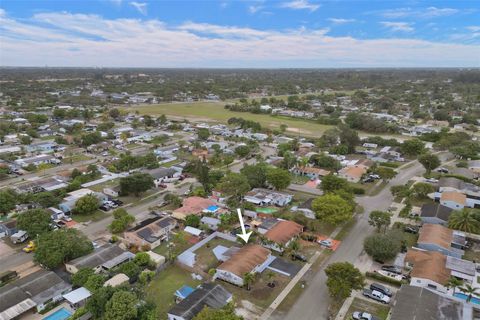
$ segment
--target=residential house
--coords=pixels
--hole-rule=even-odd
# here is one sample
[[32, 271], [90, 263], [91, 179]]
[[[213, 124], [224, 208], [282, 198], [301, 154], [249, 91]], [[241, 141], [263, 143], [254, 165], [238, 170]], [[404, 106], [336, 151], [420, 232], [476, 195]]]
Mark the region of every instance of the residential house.
[[[407, 285], [403, 285], [397, 293], [394, 301], [390, 320], [404, 320], [408, 319], [429, 320], [438, 320], [442, 319], [455, 320], [473, 320], [471, 309], [471, 306], [465, 305], [461, 302], [448, 297], [444, 295], [439, 295], [426, 288]], [[470, 318], [467, 318], [465, 313], [463, 312], [470, 313]]]
[[463, 209], [466, 206], [467, 202], [467, 198], [465, 194], [454, 191], [447, 191], [442, 193], [441, 194], [439, 200], [441, 205], [445, 206], [452, 209], [457, 210]]
[[283, 192], [275, 191], [267, 189], [259, 188], [255, 188], [250, 191], [244, 196], [244, 200], [253, 204], [261, 206], [265, 206], [274, 205], [278, 206], [283, 207], [289, 204], [292, 200], [293, 196], [290, 194]]
[[18, 159], [14, 161], [15, 163], [23, 168], [30, 166], [28, 165], [33, 165], [37, 166], [41, 164], [57, 164], [61, 163], [61, 161], [53, 156], [51, 155], [36, 155], [36, 156]]
[[4, 320], [13, 319], [19, 319], [35, 312], [44, 310], [48, 303], [53, 303], [63, 299], [62, 294], [69, 292], [72, 286], [61, 278], [54, 272], [41, 269], [4, 286], [0, 288], [0, 319]]
[[22, 150], [23, 149], [19, 146], [11, 146], [10, 145], [6, 146], [0, 147], [0, 155], [3, 154], [7, 154], [5, 153], [11, 154], [20, 153]]
[[109, 270], [110, 269], [121, 264], [121, 263], [129, 261], [135, 257], [133, 253], [126, 251], [122, 249], [117, 245], [110, 244], [106, 244], [97, 249], [93, 252], [89, 254], [75, 259], [65, 263], [66, 269], [69, 273], [74, 274], [83, 268], [91, 268], [97, 271]]
[[66, 181], [60, 177], [49, 177], [47, 178], [39, 179], [16, 186], [15, 189], [18, 193], [35, 193], [47, 191], [52, 191], [67, 187]]
[[247, 273], [253, 273], [253, 274], [262, 272], [274, 258], [269, 250], [257, 244], [250, 244], [244, 246], [235, 253], [226, 261], [216, 268], [216, 272], [214, 277], [231, 283], [240, 286], [244, 286], [244, 275]]
[[419, 232], [419, 237], [417, 243], [418, 248], [430, 251], [436, 251], [446, 255], [461, 258], [464, 253], [463, 249], [466, 243], [465, 234], [461, 232], [452, 230], [439, 224], [424, 224]]
[[173, 211], [172, 216], [177, 219], [181, 220], [185, 220], [186, 216], [194, 214], [195, 215], [200, 215], [208, 208], [217, 205], [214, 201], [196, 196], [192, 196], [194, 197], [189, 197], [184, 199], [181, 207]]
[[271, 229], [267, 231], [264, 235], [267, 241], [264, 242], [263, 245], [268, 248], [278, 252], [282, 252], [288, 247], [290, 243], [300, 235], [303, 231], [303, 226], [293, 221], [283, 220], [279, 220]]
[[41, 141], [43, 142], [33, 143], [27, 146], [26, 147], [27, 152], [31, 152], [31, 153], [35, 152], [46, 153], [50, 153], [55, 152], [58, 147], [57, 143], [53, 141]]
[[0, 239], [4, 238], [5, 237], [9, 237], [14, 234], [18, 231], [16, 227], [16, 220], [9, 220], [11, 221], [1, 222], [0, 225]]
[[76, 309], [84, 306], [86, 302], [91, 296], [92, 295], [90, 291], [83, 287], [81, 287], [74, 290], [63, 295], [63, 297], [68, 304], [69, 304], [72, 309]]
[[154, 178], [154, 183], [156, 187], [165, 182], [171, 182], [174, 180], [178, 180], [179, 176], [180, 177], [181, 173], [172, 168], [164, 168], [162, 167], [146, 171]]
[[112, 187], [107, 187], [102, 190], [105, 195], [115, 198], [119, 196], [120, 194], [121, 189], [119, 185]]
[[137, 225], [124, 232], [124, 236], [125, 240], [132, 244], [134, 244], [138, 246], [149, 245], [152, 249], [160, 245], [161, 241], [165, 240], [168, 236], [170, 231], [174, 229], [177, 225], [176, 220], [170, 217], [154, 217], [143, 221]]
[[167, 146], [158, 148], [154, 150], [155, 155], [159, 156], [157, 157], [167, 158], [172, 157], [174, 153], [178, 151], [179, 150], [179, 146], [175, 144], [176, 145]]
[[[470, 183], [465, 182], [459, 179], [451, 177], [442, 177], [438, 183], [438, 190], [434, 195], [436, 200], [442, 202], [446, 202], [453, 209], [460, 209], [464, 207], [471, 207], [469, 208], [480, 207], [480, 187]], [[455, 193], [457, 193], [464, 195], [462, 196]], [[447, 192], [447, 196], [443, 195]]]
[[182, 290], [182, 300], [167, 312], [168, 320], [191, 320], [206, 307], [213, 309], [218, 309], [222, 308], [232, 300], [232, 294], [226, 290], [223, 286], [213, 283], [204, 283], [194, 290]]
[[297, 206], [295, 206], [291, 208], [291, 211], [295, 212], [299, 212], [303, 214], [306, 217], [310, 219], [314, 219], [316, 218], [315, 213], [312, 208], [312, 201], [314, 200], [313, 198], [309, 198], [301, 204]]
[[302, 167], [296, 167], [293, 169], [293, 173], [297, 175], [303, 175], [308, 177], [311, 179], [319, 179], [331, 173], [330, 171], [319, 168], [313, 167], [304, 166]]
[[446, 226], [451, 213], [452, 213], [453, 209], [438, 203], [432, 204], [423, 204], [421, 208], [420, 217], [423, 223], [432, 224], [440, 224]]
[[410, 281], [410, 285], [428, 288], [434, 290], [445, 293], [448, 291], [446, 284], [452, 272], [446, 268], [446, 262], [447, 256], [446, 256], [440, 252], [410, 249], [407, 253], [405, 258], [406, 268], [411, 270], [410, 273], [411, 278]]
[[104, 194], [103, 193], [95, 192], [87, 188], [83, 188], [67, 193], [67, 195], [59, 205], [58, 207], [64, 212], [67, 213], [71, 212], [75, 207], [76, 202], [81, 198], [87, 195], [92, 195], [96, 196], [99, 201], [100, 205], [101, 204], [106, 201], [108, 201], [108, 197]]
[[216, 231], [221, 223], [221, 220], [216, 218], [210, 217], [204, 216], [206, 217], [202, 217], [200, 221], [201, 223], [202, 224], [206, 226], [211, 230]]

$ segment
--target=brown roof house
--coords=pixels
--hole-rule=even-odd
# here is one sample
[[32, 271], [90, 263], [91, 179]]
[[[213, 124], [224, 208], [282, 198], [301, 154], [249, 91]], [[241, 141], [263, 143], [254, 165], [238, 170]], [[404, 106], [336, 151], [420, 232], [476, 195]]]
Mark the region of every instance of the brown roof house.
[[257, 244], [252, 244], [244, 246], [240, 249], [218, 267], [216, 271], [215, 278], [217, 278], [239, 286], [244, 286], [244, 275], [247, 273], [260, 273], [276, 258], [271, 255], [271, 251]]
[[177, 226], [176, 220], [170, 217], [155, 217], [143, 221], [139, 224], [128, 230], [124, 234], [124, 238], [130, 243], [140, 246], [148, 244], [150, 247], [152, 249], [160, 245], [162, 240], [166, 239], [169, 232]]
[[440, 197], [440, 204], [449, 208], [456, 210], [462, 209], [466, 206], [467, 199], [466, 195], [462, 193], [454, 191], [447, 191], [442, 193]]
[[446, 268], [447, 255], [446, 256], [439, 252], [410, 249], [407, 253], [405, 259], [406, 267], [411, 269], [410, 274], [411, 278], [410, 283], [413, 286], [423, 287], [433, 289], [445, 293], [448, 291], [445, 285], [450, 277], [452, 271]]
[[420, 230], [417, 245], [418, 248], [430, 251], [436, 251], [448, 256], [459, 258], [463, 256], [464, 252], [463, 248], [466, 242], [464, 233], [452, 230], [439, 224], [424, 224]]
[[181, 220], [185, 220], [188, 215], [200, 215], [206, 210], [211, 207], [215, 206], [215, 202], [209, 199], [202, 198], [197, 196], [192, 196], [194, 197], [189, 197], [183, 200], [182, 207], [179, 208], [173, 211], [172, 216], [177, 219]]
[[263, 244], [263, 246], [278, 252], [283, 252], [286, 247], [303, 232], [303, 226], [295, 222], [286, 220], [281, 220], [276, 224], [264, 234], [265, 238], [266, 238]]

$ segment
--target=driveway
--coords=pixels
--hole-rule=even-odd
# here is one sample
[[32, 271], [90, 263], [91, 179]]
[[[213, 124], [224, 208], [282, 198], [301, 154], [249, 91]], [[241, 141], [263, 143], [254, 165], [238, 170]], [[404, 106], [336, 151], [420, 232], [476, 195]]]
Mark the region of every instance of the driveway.
[[[378, 194], [374, 196], [360, 197], [356, 198], [357, 203], [365, 208], [365, 213], [356, 217], [357, 222], [344, 239], [341, 246], [336, 251], [332, 253], [325, 266], [337, 262], [347, 262], [356, 263], [363, 250], [363, 242], [366, 237], [373, 232], [373, 228], [368, 224], [368, 214], [374, 210], [385, 210], [391, 205], [393, 198], [390, 192], [390, 187], [394, 185], [404, 184], [414, 176], [424, 173], [422, 165], [415, 161], [413, 165], [403, 170]], [[329, 319], [328, 311], [330, 302], [330, 298], [326, 284], [327, 279], [323, 266], [307, 284], [306, 289], [287, 314], [272, 316], [271, 319], [301, 320], [310, 320]]]

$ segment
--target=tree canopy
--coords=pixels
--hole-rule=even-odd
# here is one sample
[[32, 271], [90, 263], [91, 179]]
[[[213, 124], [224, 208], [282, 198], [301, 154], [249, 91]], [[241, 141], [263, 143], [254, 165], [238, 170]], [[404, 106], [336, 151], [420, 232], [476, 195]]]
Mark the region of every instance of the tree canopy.
[[352, 290], [358, 290], [362, 288], [364, 284], [364, 277], [361, 272], [350, 263], [348, 262], [337, 262], [329, 265], [325, 270], [327, 277], [327, 286], [329, 290], [330, 295], [335, 299], [342, 301], [347, 298], [351, 295]]
[[277, 168], [269, 168], [267, 171], [266, 175], [266, 179], [268, 183], [272, 185], [276, 190], [282, 190], [286, 188], [290, 185], [291, 181], [291, 176], [289, 171], [283, 169]]
[[132, 194], [132, 192], [135, 196], [139, 196], [142, 193], [154, 187], [153, 177], [149, 174], [145, 173], [134, 173], [126, 177], [120, 178], [120, 186], [121, 194], [125, 195]]
[[321, 220], [335, 225], [340, 223], [345, 222], [351, 219], [353, 215], [354, 207], [346, 200], [339, 195], [335, 194], [326, 194], [313, 200], [312, 204], [312, 208], [315, 213], [316, 217]]
[[28, 210], [19, 215], [17, 219], [17, 229], [26, 231], [31, 238], [35, 238], [37, 235], [41, 235], [51, 230], [51, 219], [50, 214], [46, 211], [42, 209], [31, 209], [33, 210]]

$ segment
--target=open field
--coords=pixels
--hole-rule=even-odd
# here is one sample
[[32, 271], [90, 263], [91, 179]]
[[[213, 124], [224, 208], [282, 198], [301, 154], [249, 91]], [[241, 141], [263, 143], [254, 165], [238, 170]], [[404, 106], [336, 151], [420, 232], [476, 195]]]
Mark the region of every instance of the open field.
[[246, 112], [234, 112], [224, 108], [225, 102], [194, 102], [190, 103], [168, 103], [153, 105], [145, 105], [128, 108], [132, 111], [138, 111], [142, 114], [155, 115], [159, 115], [164, 114], [170, 117], [198, 121], [226, 123], [229, 118], [234, 117], [239, 117], [258, 122], [263, 126], [270, 129], [279, 129], [280, 125], [284, 124], [288, 126], [287, 131], [290, 134], [301, 134], [306, 136], [319, 137], [327, 129], [334, 126], [324, 125], [302, 119], [297, 119], [285, 117], [280, 117], [261, 114], [254, 114]]

